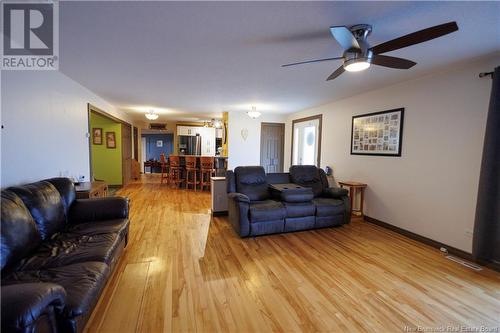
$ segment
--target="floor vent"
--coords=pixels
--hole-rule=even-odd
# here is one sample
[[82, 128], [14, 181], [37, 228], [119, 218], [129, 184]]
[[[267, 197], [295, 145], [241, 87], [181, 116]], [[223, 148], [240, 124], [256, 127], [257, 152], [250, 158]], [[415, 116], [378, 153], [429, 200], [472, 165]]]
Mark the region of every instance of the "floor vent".
[[450, 255], [446, 255], [445, 258], [460, 264], [476, 271], [480, 271], [483, 269], [480, 266], [470, 262], [464, 260]]

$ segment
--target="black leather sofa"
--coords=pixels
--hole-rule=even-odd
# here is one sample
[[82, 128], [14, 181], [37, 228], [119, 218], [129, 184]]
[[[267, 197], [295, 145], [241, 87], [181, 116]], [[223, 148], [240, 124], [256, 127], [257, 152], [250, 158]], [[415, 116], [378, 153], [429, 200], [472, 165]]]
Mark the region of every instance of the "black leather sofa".
[[9, 188], [1, 191], [1, 332], [81, 332], [90, 316], [109, 277], [127, 243], [129, 226], [128, 211], [128, 200], [120, 197], [77, 200], [74, 186], [70, 180], [65, 178], [55, 178], [22, 186]]
[[[264, 169], [259, 166], [247, 166], [245, 167], [238, 167], [233, 171], [229, 170], [226, 174], [228, 198], [228, 208], [229, 220], [233, 227], [240, 237], [244, 237], [311, 229], [343, 225], [350, 222], [350, 203], [347, 190], [336, 187], [329, 187], [327, 178], [323, 170], [314, 166], [292, 166], [288, 173], [271, 173], [266, 175]], [[306, 189], [292, 189], [276, 193], [270, 189], [269, 184], [295, 183]]]

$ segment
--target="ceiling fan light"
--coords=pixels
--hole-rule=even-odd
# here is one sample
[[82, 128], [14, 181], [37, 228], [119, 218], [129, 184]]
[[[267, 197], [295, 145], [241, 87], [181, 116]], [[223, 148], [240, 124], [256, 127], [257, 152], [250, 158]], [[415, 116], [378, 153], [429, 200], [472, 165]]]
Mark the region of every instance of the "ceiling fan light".
[[367, 61], [364, 60], [360, 61], [352, 62], [344, 64], [344, 68], [346, 71], [353, 72], [357, 72], [365, 70], [369, 68], [370, 67], [370, 63]]

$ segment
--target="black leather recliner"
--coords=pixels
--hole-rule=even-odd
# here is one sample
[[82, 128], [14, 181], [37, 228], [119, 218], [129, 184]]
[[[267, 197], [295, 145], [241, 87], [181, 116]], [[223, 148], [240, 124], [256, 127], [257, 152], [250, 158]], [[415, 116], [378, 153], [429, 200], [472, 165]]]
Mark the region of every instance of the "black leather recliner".
[[128, 240], [128, 200], [120, 197], [92, 199], [77, 199], [74, 187], [71, 181], [65, 178], [55, 178], [22, 186], [9, 188], [1, 192], [1, 297], [1, 328], [3, 332], [81, 332], [90, 316], [109, 277]]
[[[236, 167], [234, 172], [229, 170], [226, 174], [228, 199], [229, 220], [236, 232], [242, 237], [303, 230], [341, 225], [350, 222], [350, 203], [347, 196], [347, 190], [339, 188], [330, 188], [324, 171], [314, 166], [292, 166], [289, 173], [272, 173], [266, 175], [264, 170], [261, 166]], [[284, 191], [277, 196], [268, 189], [270, 183], [275, 184], [294, 183], [302, 186], [307, 189]]]

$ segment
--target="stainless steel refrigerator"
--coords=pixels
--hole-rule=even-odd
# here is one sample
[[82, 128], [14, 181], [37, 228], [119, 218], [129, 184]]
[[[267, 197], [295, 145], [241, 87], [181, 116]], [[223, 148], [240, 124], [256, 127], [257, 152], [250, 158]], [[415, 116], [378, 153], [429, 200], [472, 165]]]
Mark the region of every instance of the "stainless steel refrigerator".
[[201, 155], [201, 137], [198, 133], [196, 136], [179, 136], [179, 151], [182, 155], [182, 153], [186, 155]]

